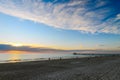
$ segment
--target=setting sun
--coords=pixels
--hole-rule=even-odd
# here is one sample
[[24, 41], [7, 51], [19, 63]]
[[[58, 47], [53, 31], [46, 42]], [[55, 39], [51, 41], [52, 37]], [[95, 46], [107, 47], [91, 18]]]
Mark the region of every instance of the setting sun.
[[15, 43], [11, 45], [18, 47], [21, 46], [22, 46], [24, 45], [19, 43]]

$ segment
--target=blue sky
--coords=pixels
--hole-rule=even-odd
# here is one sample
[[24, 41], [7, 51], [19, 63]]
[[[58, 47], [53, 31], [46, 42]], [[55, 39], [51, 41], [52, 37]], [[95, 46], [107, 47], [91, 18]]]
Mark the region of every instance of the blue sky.
[[53, 48], [57, 49], [78, 50], [102, 50], [100, 49], [107, 50], [120, 50], [120, 5], [118, 4], [120, 1], [118, 0], [84, 0], [86, 1], [80, 0], [22, 0], [18, 1], [12, 0], [1, 0], [0, 3], [0, 44], [9, 44], [14, 46], [16, 44], [21, 44], [27, 46], [31, 46], [35, 45], [41, 47]]

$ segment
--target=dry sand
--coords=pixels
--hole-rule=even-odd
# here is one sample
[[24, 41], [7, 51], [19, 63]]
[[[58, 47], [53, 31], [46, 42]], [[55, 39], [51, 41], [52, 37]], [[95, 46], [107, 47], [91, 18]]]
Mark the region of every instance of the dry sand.
[[120, 80], [120, 57], [115, 56], [113, 57], [98, 57], [92, 58], [74, 59], [58, 60], [44, 61], [40, 61], [28, 62], [12, 63], [0, 64], [0, 80]]

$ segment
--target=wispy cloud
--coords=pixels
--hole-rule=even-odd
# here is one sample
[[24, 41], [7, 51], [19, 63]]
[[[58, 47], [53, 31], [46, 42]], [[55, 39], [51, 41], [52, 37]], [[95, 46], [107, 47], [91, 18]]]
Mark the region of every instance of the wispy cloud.
[[44, 2], [44, 0], [0, 0], [0, 12], [6, 14], [24, 19], [31, 20], [36, 22], [43, 23], [56, 28], [72, 30], [77, 30], [82, 32], [99, 33], [107, 33], [120, 34], [120, 26], [119, 16], [118, 14], [120, 13], [115, 13], [115, 9], [110, 7], [109, 0], [72, 0], [63, 3], [59, 3], [59, 0], [56, 0], [52, 2]]
[[120, 14], [118, 14], [116, 18], [116, 20], [120, 20]]

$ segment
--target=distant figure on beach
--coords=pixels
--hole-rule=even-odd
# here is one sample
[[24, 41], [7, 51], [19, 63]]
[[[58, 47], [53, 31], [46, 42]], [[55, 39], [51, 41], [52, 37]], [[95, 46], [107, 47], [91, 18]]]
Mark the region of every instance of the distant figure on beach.
[[52, 59], [48, 58], [49, 61]]
[[77, 55], [76, 51], [75, 53], [74, 51], [73, 55]]
[[61, 60], [62, 60], [61, 56], [60, 59]]

